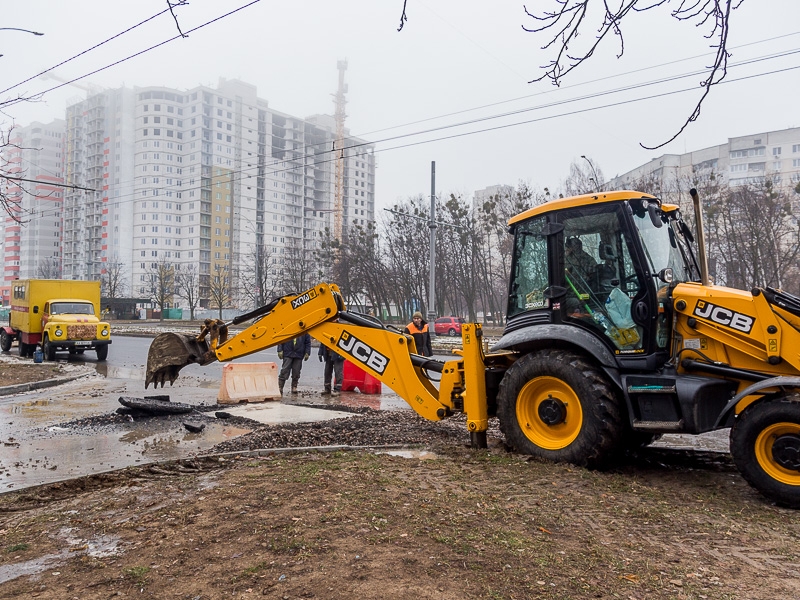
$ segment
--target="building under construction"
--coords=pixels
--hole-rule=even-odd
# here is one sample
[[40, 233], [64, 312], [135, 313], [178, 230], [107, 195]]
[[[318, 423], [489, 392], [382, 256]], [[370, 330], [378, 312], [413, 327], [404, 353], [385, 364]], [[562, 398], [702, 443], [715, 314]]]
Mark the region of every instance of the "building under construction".
[[[148, 296], [154, 267], [166, 261], [181, 272], [196, 271], [200, 282], [200, 307], [213, 307], [215, 292], [226, 286], [229, 305], [244, 308], [271, 293], [297, 290], [320, 279], [313, 255], [326, 235], [343, 240], [352, 225], [366, 226], [375, 219], [375, 160], [371, 143], [350, 136], [345, 126], [344, 66], [340, 60], [334, 115], [321, 114], [300, 118], [272, 109], [252, 85], [236, 80], [221, 80], [216, 88], [201, 86], [187, 91], [161, 87], [105, 90], [67, 108], [64, 153], [66, 183], [91, 190], [68, 189], [64, 191], [62, 269], [65, 279], [98, 279], [112, 262], [126, 275], [126, 295]], [[182, 306], [178, 294], [173, 305]]]

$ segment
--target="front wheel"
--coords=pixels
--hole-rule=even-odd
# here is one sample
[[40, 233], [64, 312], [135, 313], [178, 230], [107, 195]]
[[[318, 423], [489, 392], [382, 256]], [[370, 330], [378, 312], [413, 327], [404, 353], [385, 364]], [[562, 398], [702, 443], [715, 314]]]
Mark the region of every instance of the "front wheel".
[[454, 328], [450, 328], [448, 332], [448, 335], [451, 337], [455, 337], [457, 333], [455, 329]]
[[8, 352], [12, 345], [12, 339], [4, 329], [0, 333], [0, 349], [4, 352]]
[[48, 336], [46, 333], [43, 339], [43, 353], [46, 361], [56, 361], [56, 349], [50, 341]]
[[107, 357], [109, 349], [107, 343], [106, 345], [98, 346], [96, 350], [97, 354], [97, 361], [105, 361]]
[[566, 462], [589, 467], [600, 467], [609, 460], [620, 443], [623, 427], [619, 398], [603, 374], [585, 358], [573, 352], [562, 350], [543, 350], [526, 355], [509, 368], [501, 382], [498, 398], [498, 415], [501, 427], [510, 445], [520, 452], [556, 462]]
[[780, 505], [795, 509], [800, 508], [800, 393], [788, 396], [775, 398], [752, 404], [737, 416], [730, 433], [731, 455], [738, 469], [747, 482], [765, 496]]

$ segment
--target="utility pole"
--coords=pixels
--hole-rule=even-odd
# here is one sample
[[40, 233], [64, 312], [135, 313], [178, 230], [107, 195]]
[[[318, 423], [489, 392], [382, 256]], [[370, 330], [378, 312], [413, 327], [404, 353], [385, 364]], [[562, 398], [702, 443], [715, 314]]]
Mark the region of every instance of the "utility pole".
[[334, 220], [334, 238], [341, 243], [343, 238], [343, 223], [344, 217], [343, 213], [344, 191], [344, 136], [346, 112], [345, 111], [347, 86], [344, 82], [345, 72], [348, 64], [346, 60], [336, 62], [339, 73], [338, 88], [335, 96], [336, 152], [334, 156], [335, 160]]
[[429, 301], [427, 315], [430, 336], [435, 338], [435, 327], [432, 325], [436, 318], [435, 301], [435, 234], [436, 230], [435, 211], [435, 161], [431, 161], [431, 202], [429, 228], [430, 228], [430, 263], [429, 286]]

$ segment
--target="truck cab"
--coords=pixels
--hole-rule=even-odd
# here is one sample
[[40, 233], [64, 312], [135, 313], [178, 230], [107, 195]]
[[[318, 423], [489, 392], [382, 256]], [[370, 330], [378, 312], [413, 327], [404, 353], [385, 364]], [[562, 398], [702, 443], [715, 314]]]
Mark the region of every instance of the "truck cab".
[[41, 345], [46, 360], [55, 360], [57, 351], [64, 350], [72, 354], [81, 354], [88, 350], [96, 351], [98, 361], [106, 360], [111, 339], [110, 324], [100, 319], [100, 281], [46, 280], [31, 279], [15, 281], [12, 286], [11, 310], [8, 325], [0, 328], [0, 350], [8, 352], [14, 341], [18, 341], [20, 356], [32, 356], [36, 346]]

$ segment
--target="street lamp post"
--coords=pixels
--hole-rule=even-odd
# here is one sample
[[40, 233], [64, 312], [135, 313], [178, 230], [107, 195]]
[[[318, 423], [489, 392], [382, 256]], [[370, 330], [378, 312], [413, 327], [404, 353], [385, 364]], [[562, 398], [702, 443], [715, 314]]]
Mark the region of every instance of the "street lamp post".
[[584, 155], [580, 157], [587, 161], [593, 173], [593, 177], [589, 178], [591, 182], [594, 181], [595, 187], [595, 191], [598, 192], [600, 191], [600, 186], [595, 167], [592, 161]]
[[[7, 30], [15, 31], [19, 31], [32, 34], [33, 35], [38, 36], [42, 36], [45, 34], [43, 33], [34, 31], [21, 28], [9, 27], [0, 27], [0, 31]], [[4, 56], [0, 53], [0, 57]]]
[[430, 263], [429, 286], [429, 301], [427, 315], [427, 320], [429, 324], [429, 333], [432, 338], [435, 337], [435, 327], [432, 326], [436, 318], [435, 303], [435, 234], [436, 230], [435, 211], [435, 161], [431, 161], [431, 202], [429, 228], [430, 228]]
[[43, 33], [25, 29], [10, 27], [0, 27], [0, 30], [9, 30], [26, 32], [37, 36], [42, 36], [45, 34]]

